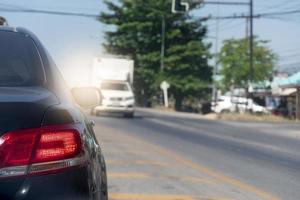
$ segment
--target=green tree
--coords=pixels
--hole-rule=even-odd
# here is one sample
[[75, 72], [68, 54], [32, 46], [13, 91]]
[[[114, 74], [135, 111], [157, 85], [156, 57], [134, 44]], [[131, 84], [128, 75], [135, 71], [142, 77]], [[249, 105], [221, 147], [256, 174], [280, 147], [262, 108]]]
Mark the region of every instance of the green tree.
[[[176, 108], [180, 110], [184, 98], [190, 95], [195, 97], [207, 92], [207, 89], [211, 82], [211, 69], [208, 64], [208, 60], [210, 57], [209, 51], [210, 45], [204, 43], [203, 40], [207, 32], [206, 27], [202, 26], [202, 21], [193, 19], [189, 13], [183, 14], [175, 14], [171, 13], [171, 1], [165, 0], [120, 0], [117, 2], [105, 1], [109, 11], [101, 13], [100, 18], [101, 22], [109, 25], [113, 25], [111, 31], [106, 32], [106, 41], [104, 46], [109, 53], [120, 55], [126, 55], [135, 60], [135, 81], [134, 85], [137, 98], [140, 103], [144, 102], [160, 92], [159, 85], [162, 80], [167, 80], [171, 85], [170, 91], [176, 102]], [[166, 25], [164, 69], [161, 69], [161, 63], [162, 25], [163, 19]]]
[[222, 76], [222, 83], [224, 87], [228, 90], [231, 86], [243, 88], [247, 88], [250, 82], [254, 83], [258, 83], [265, 80], [269, 79], [272, 75], [274, 66], [276, 62], [277, 58], [276, 54], [267, 46], [268, 42], [266, 41], [260, 40], [255, 36], [254, 43], [254, 63], [252, 77], [250, 76], [251, 72], [249, 61], [250, 60], [249, 53], [249, 42], [248, 38], [238, 39], [231, 39], [225, 41], [220, 53], [219, 57], [219, 61], [222, 67], [220, 72]]

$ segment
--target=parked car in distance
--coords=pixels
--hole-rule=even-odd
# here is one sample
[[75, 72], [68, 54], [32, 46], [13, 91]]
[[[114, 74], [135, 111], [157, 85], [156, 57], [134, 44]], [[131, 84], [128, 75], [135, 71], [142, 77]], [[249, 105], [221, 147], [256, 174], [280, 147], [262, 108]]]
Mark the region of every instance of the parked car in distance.
[[212, 103], [212, 110], [216, 113], [221, 113], [238, 112], [242, 113], [247, 112], [257, 113], [264, 114], [269, 114], [269, 111], [264, 107], [259, 105], [251, 99], [243, 97], [235, 97], [225, 96], [221, 96], [217, 101]]
[[248, 102], [244, 103], [245, 102], [239, 103], [238, 104], [238, 108], [240, 112], [246, 112], [248, 111], [252, 113], [263, 114], [269, 114], [269, 111], [264, 107], [259, 105], [251, 99], [248, 99]]
[[231, 101], [231, 97], [226, 96], [222, 96], [218, 98], [217, 101], [213, 101], [212, 104], [212, 108], [211, 108], [213, 112], [218, 113], [227, 113], [235, 111], [233, 109], [233, 105]]
[[92, 108], [100, 102], [100, 92], [93, 88], [75, 88], [71, 91], [67, 87], [62, 77], [50, 56], [38, 39], [30, 32], [22, 28], [0, 27], [0, 138], [0, 199], [7, 200], [15, 199], [20, 200], [107, 200], [107, 183], [105, 162], [101, 148], [96, 138], [91, 121], [86, 118], [79, 105], [85, 108]]

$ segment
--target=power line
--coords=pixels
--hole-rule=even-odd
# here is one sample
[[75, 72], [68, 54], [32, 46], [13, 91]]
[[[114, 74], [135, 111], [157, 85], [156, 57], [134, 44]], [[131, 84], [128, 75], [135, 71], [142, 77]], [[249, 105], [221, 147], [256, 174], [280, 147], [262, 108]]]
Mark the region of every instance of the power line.
[[295, 48], [291, 48], [282, 50], [280, 53], [283, 54], [300, 53], [300, 48], [298, 47]]
[[79, 13], [74, 13], [58, 11], [39, 10], [37, 9], [25, 9], [27, 8], [20, 9], [4, 8], [0, 8], [0, 11], [4, 12], [27, 13], [32, 13], [47, 14], [54, 15], [71, 16], [85, 17], [90, 18], [97, 18], [100, 16], [98, 15], [93, 14]]
[[219, 30], [222, 31], [231, 30], [231, 29], [239, 27], [243, 25], [244, 25], [245, 22], [241, 21], [243, 22], [240, 22], [233, 24], [230, 26], [224, 27], [221, 29]]
[[241, 5], [239, 6], [251, 5], [247, 2], [239, 2], [235, 1], [229, 2], [230, 1], [225, 2], [215, 1], [203, 1], [202, 4], [206, 4], [217, 5], [236, 5], [234, 6]]
[[214, 27], [209, 30], [214, 31], [218, 29], [221, 30], [225, 29], [223, 28], [227, 29], [227, 27], [231, 27], [235, 22], [237, 22], [236, 20], [232, 19], [227, 19], [229, 20], [225, 20], [219, 21], [221, 20], [215, 20], [215, 22], [218, 22], [218, 26], [216, 26], [216, 23], [209, 25], [212, 26]]
[[[213, 16], [201, 17], [201, 19], [212, 20], [222, 20], [237, 19], [244, 19], [249, 18], [251, 17], [247, 14], [233, 14], [235, 15], [225, 16]], [[254, 15], [253, 18], [260, 18], [260, 16], [256, 15]]]
[[[294, 10], [278, 12], [260, 13], [253, 15], [252, 18], [270, 18], [278, 16], [282, 16], [286, 15], [297, 14], [299, 13], [300, 15], [300, 9], [298, 10]], [[218, 17], [212, 16], [202, 17], [202, 19], [211, 20], [218, 20], [235, 19], [242, 19], [251, 18], [251, 16], [241, 13], [243, 14], [236, 14], [229, 16], [216, 16]]]
[[277, 20], [283, 21], [288, 22], [286, 21], [296, 23], [300, 23], [300, 21], [295, 19], [281, 17], [273, 16], [268, 16], [263, 18], [274, 20], [274, 19]]
[[300, 13], [300, 9], [297, 9], [295, 10], [276, 12], [262, 13], [256, 15], [260, 17], [273, 16], [278, 16], [287, 15], [296, 14]]
[[297, 57], [300, 56], [300, 52], [293, 52], [295, 53], [286, 54], [282, 54], [280, 57], [280, 59], [284, 59], [283, 58], [285, 59], [297, 56], [296, 59], [300, 59]]
[[[75, 4], [70, 5], [70, 3], [65, 4], [62, 2], [58, 4], [56, 3], [52, 5], [51, 4], [45, 5], [43, 3], [42, 7], [40, 4], [37, 9], [44, 10], [59, 10], [66, 9], [71, 10], [69, 9], [78, 10], [82, 10], [84, 9], [85, 11], [90, 10], [88, 11], [93, 11], [98, 13], [99, 11], [96, 6], [98, 5], [93, 5], [93, 7], [80, 6]], [[6, 8], [23, 9], [29, 9], [28, 7], [21, 6], [17, 5], [4, 3], [0, 3], [0, 6]], [[30, 9], [33, 9], [32, 6]], [[100, 3], [99, 6], [101, 6]], [[89, 4], [84, 4], [87, 5]], [[96, 1], [98, 0], [94, 0]]]
[[291, 3], [295, 3], [295, 1], [290, 0], [286, 0], [284, 1], [279, 3], [274, 5], [274, 4], [271, 6], [269, 6], [263, 9], [264, 10], [271, 10], [275, 8], [276, 9], [281, 8], [282, 10], [283, 6], [284, 6], [284, 7], [291, 4]]
[[[47, 14], [56, 15], [71, 16], [75, 16], [92, 18], [96, 18], [100, 15], [93, 14], [69, 12], [57, 11], [41, 10], [37, 9], [17, 8], [0, 8], [0, 11], [5, 12], [11, 12], [30, 13], [34, 13]], [[265, 18], [275, 16], [280, 16], [287, 15], [296, 14], [300, 13], [300, 9], [296, 9], [298, 10], [283, 11], [275, 12], [260, 13], [252, 16], [254, 17], [252, 18]], [[215, 20], [237, 19], [241, 19], [250, 18], [250, 16], [246, 14], [234, 14], [236, 15], [226, 16], [221, 16], [213, 17], [215, 16], [202, 17], [202, 19]], [[246, 4], [241, 4], [244, 5]]]

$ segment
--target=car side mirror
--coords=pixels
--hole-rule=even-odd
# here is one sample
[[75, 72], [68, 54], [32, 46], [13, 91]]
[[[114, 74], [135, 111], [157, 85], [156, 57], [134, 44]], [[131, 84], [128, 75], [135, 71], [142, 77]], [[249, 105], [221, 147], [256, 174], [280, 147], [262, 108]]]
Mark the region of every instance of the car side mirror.
[[101, 101], [101, 95], [99, 89], [91, 87], [84, 87], [82, 88], [73, 88], [71, 91], [74, 98], [77, 104], [83, 108], [88, 109], [90, 109], [100, 105]]

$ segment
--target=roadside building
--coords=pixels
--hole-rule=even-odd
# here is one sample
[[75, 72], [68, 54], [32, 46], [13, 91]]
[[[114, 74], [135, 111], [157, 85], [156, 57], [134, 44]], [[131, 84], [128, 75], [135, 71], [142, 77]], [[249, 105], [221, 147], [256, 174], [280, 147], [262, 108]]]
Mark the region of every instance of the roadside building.
[[[297, 89], [294, 87], [282, 87], [282, 84], [289, 80], [289, 76], [284, 73], [277, 73], [272, 79], [260, 82], [261, 83], [252, 84], [250, 90], [249, 88], [250, 95], [254, 102], [261, 106], [263, 106], [273, 114], [282, 116], [290, 118], [295, 118], [296, 108], [296, 95]], [[245, 90], [244, 92], [238, 92], [245, 95]]]
[[[251, 98], [255, 103], [266, 108], [270, 113], [281, 116], [287, 117], [291, 119], [300, 119], [300, 72], [299, 72], [289, 77], [287, 73], [276, 73], [272, 79], [263, 81], [259, 83], [252, 84], [248, 91]], [[243, 88], [232, 88], [230, 92], [225, 93], [225, 96], [233, 97], [238, 98], [247, 98], [247, 91]]]
[[289, 96], [292, 97], [287, 100], [287, 106], [289, 110], [289, 112], [294, 112], [291, 110], [294, 110], [296, 119], [300, 119], [300, 72], [298, 72], [284, 80], [279, 83], [279, 85], [282, 90], [293, 91], [293, 95]]

